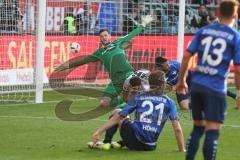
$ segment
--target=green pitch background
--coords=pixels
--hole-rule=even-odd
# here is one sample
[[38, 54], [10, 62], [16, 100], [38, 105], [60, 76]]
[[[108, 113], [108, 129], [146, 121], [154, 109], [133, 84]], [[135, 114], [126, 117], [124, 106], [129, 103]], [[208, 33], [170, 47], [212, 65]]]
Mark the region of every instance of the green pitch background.
[[[130, 151], [126, 149], [120, 150], [111, 150], [107, 151], [97, 150], [92, 150], [87, 147], [86, 143], [91, 140], [91, 135], [107, 118], [109, 114], [96, 118], [98, 119], [82, 122], [69, 122], [63, 121], [57, 118], [54, 111], [56, 103], [63, 99], [71, 99], [75, 101], [71, 110], [76, 113], [86, 111], [97, 106], [98, 100], [91, 99], [87, 97], [68, 96], [55, 93], [56, 92], [46, 92], [44, 98], [46, 103], [40, 104], [25, 104], [5, 105], [0, 106], [0, 160], [117, 160], [115, 159], [124, 160], [183, 160], [185, 154], [177, 152], [177, 145], [172, 128], [171, 123], [167, 122], [163, 131], [159, 138], [157, 150], [150, 152], [142, 152]], [[220, 160], [240, 160], [240, 111], [235, 111], [235, 101], [228, 98], [228, 115], [225, 122], [225, 125], [222, 129], [219, 143], [217, 159]], [[179, 110], [179, 114], [181, 118], [181, 122], [186, 140], [192, 128], [192, 122], [189, 111], [183, 111]], [[197, 156], [196, 160], [202, 160], [202, 153], [200, 149]], [[119, 137], [118, 133], [114, 140], [118, 140]]]

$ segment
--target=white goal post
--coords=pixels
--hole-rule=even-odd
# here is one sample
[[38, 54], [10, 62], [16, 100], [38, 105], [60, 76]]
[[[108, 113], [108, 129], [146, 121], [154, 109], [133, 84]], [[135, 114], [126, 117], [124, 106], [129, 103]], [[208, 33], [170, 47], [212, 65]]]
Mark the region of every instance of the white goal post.
[[36, 55], [35, 74], [35, 82], [36, 86], [35, 95], [35, 102], [38, 103], [42, 103], [43, 101], [43, 84], [44, 66], [44, 59], [45, 33], [45, 18], [41, 18], [46, 16], [46, 0], [38, 0], [38, 4], [37, 9], [38, 7], [37, 22], [37, 29], [36, 48]]
[[179, 0], [179, 18], [178, 33], [178, 46], [177, 59], [180, 63], [181, 61], [183, 56], [184, 50], [184, 33], [185, 23], [184, 25], [185, 21], [185, 0]]

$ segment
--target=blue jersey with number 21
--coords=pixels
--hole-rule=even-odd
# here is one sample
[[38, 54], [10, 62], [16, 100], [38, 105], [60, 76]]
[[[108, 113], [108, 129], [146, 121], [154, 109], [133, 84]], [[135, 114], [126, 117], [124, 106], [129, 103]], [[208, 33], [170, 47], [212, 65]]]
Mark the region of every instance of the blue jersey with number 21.
[[159, 136], [162, 130], [167, 119], [168, 118], [170, 118], [170, 120], [178, 120], [179, 118], [177, 112], [176, 106], [173, 100], [168, 97], [169, 96], [154, 93], [150, 92], [145, 92], [143, 93], [138, 95], [131, 100], [120, 113], [119, 113], [121, 117], [125, 117], [129, 114], [135, 111], [135, 116], [133, 124], [134, 130], [134, 132], [138, 140], [143, 143], [152, 146], [156, 146], [157, 143], [156, 143]]
[[191, 90], [193, 91], [195, 90], [203, 92], [211, 92], [217, 95], [224, 95], [226, 92], [226, 81], [229, 70], [230, 62], [232, 59], [234, 64], [240, 64], [240, 35], [237, 30], [228, 26], [222, 24], [216, 23], [218, 24], [212, 24], [202, 28], [196, 34], [190, 45], [187, 50], [189, 52], [192, 54], [198, 53], [198, 58], [196, 70], [192, 73], [192, 83]]

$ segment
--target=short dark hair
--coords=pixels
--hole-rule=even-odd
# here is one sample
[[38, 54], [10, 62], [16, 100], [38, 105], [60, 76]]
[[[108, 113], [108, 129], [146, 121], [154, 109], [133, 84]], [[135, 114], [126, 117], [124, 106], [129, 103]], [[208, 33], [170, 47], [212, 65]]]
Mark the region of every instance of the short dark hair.
[[160, 56], [159, 56], [155, 58], [155, 65], [158, 66], [165, 62], [167, 62], [167, 59]]
[[162, 71], [157, 71], [152, 73], [151, 73], [149, 77], [149, 84], [151, 89], [158, 89], [162, 91], [164, 90], [164, 85], [166, 81], [165, 78], [165, 73]]
[[132, 77], [129, 81], [129, 82], [132, 87], [139, 86], [141, 85], [141, 79], [139, 77], [136, 76]]
[[108, 29], [104, 28], [102, 29], [100, 29], [99, 34], [100, 36], [101, 33], [106, 31], [107, 32], [110, 34], [110, 31]]
[[142, 82], [141, 84], [141, 79], [139, 77], [135, 76], [136, 77], [132, 77], [129, 81], [130, 86], [129, 90], [128, 90], [130, 95], [132, 96], [137, 94], [143, 91]]
[[239, 3], [237, 2], [239, 1], [234, 0], [236, 1], [222, 1], [220, 4], [220, 9], [219, 9], [220, 11], [220, 15], [225, 18], [232, 18], [230, 17], [234, 16], [235, 12], [237, 12]]

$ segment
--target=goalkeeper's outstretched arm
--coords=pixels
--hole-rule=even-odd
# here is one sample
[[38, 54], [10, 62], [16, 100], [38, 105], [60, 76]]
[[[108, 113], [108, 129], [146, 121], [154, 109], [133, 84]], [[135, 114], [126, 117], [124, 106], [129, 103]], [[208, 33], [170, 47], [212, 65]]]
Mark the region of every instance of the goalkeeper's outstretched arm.
[[132, 31], [127, 35], [122, 38], [119, 39], [122, 41], [128, 41], [134, 37], [135, 36], [142, 32], [143, 28], [145, 27], [154, 20], [152, 16], [150, 15], [149, 15], [142, 17], [142, 20], [140, 25], [138, 25], [138, 27]]
[[62, 71], [68, 69], [74, 68], [85, 64], [91, 62], [95, 62], [99, 60], [98, 58], [93, 56], [94, 55], [89, 55], [91, 56], [88, 56], [80, 60], [76, 60], [72, 62], [67, 62], [63, 64], [61, 64], [55, 67], [54, 72], [57, 72]]

